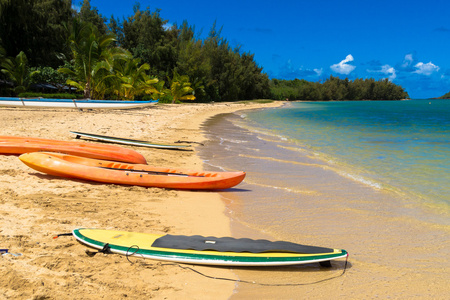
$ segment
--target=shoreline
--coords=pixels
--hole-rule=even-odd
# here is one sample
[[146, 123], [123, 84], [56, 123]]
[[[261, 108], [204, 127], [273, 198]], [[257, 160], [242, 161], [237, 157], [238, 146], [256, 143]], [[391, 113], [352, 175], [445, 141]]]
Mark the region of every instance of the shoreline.
[[[444, 279], [448, 277], [446, 258], [449, 228], [448, 221], [440, 211], [431, 211], [429, 206], [405, 195], [400, 195], [388, 189], [378, 189], [350, 177], [343, 176], [339, 170], [328, 165], [319, 158], [310, 155], [309, 151], [298, 151], [298, 147], [285, 140], [246, 121], [242, 121], [239, 113], [234, 116], [226, 116], [209, 124], [209, 143], [206, 149], [216, 154], [211, 164], [233, 169], [241, 166], [245, 163], [248, 176], [241, 187], [242, 192], [225, 194], [229, 215], [235, 223], [233, 235], [244, 235], [261, 238], [291, 241], [306, 244], [343, 248], [349, 251], [348, 271], [344, 277], [321, 284], [313, 283], [342, 274], [343, 264], [338, 262], [331, 270], [323, 270], [314, 265], [266, 270], [235, 270], [241, 280], [275, 285], [271, 287], [262, 285], [238, 284], [237, 293], [230, 299], [244, 299], [261, 297], [287, 299], [302, 295], [309, 298], [326, 299], [330, 297], [355, 299], [383, 297], [435, 298], [439, 299], [449, 291]], [[283, 284], [291, 285], [288, 287], [275, 287]], [[268, 126], [275, 124], [267, 120]]]
[[[0, 258], [0, 271], [3, 275], [0, 292], [7, 297], [16, 298], [46, 297], [56, 299], [88, 298], [123, 297], [194, 298], [198, 299], [219, 298], [216, 291], [220, 289], [222, 298], [228, 299], [234, 292], [236, 282], [213, 280], [199, 275], [176, 264], [130, 258], [129, 262], [125, 256], [98, 254], [94, 257], [89, 257], [84, 253], [87, 248], [76, 243], [72, 237], [51, 238], [57, 234], [69, 232], [78, 227], [88, 227], [164, 234], [169, 234], [231, 236], [230, 219], [225, 213], [225, 205], [218, 192], [183, 191], [101, 184], [58, 178], [39, 173], [22, 164], [16, 157], [0, 155], [0, 192], [4, 195], [0, 201], [0, 247], [22, 256], [5, 255]], [[254, 102], [238, 102], [234, 103], [163, 105], [142, 109], [80, 112], [75, 110], [0, 108], [2, 127], [0, 135], [25, 136], [65, 140], [72, 140], [76, 138], [68, 132], [72, 130], [150, 141], [157, 143], [171, 143], [181, 140], [193, 142], [194, 151], [177, 151], [119, 145], [140, 152], [147, 158], [148, 164], [201, 170], [205, 166], [196, 151], [196, 144], [204, 141], [205, 137], [201, 129], [202, 124], [212, 116], [244, 110], [282, 106], [283, 102], [260, 103]], [[217, 277], [238, 278], [229, 268], [183, 265], [210, 276]]]

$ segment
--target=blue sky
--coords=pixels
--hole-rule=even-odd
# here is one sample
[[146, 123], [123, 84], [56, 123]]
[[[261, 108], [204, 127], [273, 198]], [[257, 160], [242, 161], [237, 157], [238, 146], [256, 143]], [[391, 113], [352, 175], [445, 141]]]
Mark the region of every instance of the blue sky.
[[[305, 79], [311, 81], [324, 80], [331, 75], [349, 79], [362, 78], [388, 79], [404, 87], [412, 99], [438, 97], [450, 91], [450, 1], [446, 0], [411, 1], [387, 0], [357, 0], [341, 1], [335, 0], [257, 1], [237, 0], [219, 1], [208, 1], [140, 0], [141, 8], [161, 9], [160, 16], [171, 24], [181, 24], [185, 19], [203, 38], [207, 36], [214, 22], [222, 29], [222, 37], [226, 38], [232, 46], [241, 45], [241, 51], [253, 53], [257, 63], [270, 78], [287, 79]], [[91, 6], [96, 7], [102, 15], [108, 18], [112, 15], [120, 19], [133, 15], [133, 6], [137, 1], [119, 0], [91, 0]]]

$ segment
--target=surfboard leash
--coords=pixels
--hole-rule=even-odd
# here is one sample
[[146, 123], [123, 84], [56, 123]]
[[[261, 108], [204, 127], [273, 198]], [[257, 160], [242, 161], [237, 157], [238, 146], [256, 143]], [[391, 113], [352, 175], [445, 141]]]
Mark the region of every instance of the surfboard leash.
[[[95, 251], [89, 251], [87, 248], [85, 251], [86, 254], [91, 257], [95, 256], [97, 253], [112, 254], [113, 252], [112, 253], [110, 249], [109, 243], [106, 243], [101, 250]], [[74, 234], [72, 233], [62, 233], [54, 236], [53, 239], [59, 238], [61, 236], [71, 236]]]
[[53, 239], [59, 238], [61, 236], [70, 236], [74, 235], [70, 232], [71, 233], [64, 233], [58, 234], [53, 237]]

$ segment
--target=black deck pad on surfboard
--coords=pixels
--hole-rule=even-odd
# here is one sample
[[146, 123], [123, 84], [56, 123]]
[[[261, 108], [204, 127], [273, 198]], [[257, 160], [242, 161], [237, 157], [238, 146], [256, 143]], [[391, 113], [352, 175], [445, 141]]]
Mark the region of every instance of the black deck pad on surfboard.
[[214, 237], [205, 237], [198, 235], [193, 236], [173, 235], [166, 235], [155, 240], [151, 247], [178, 249], [205, 251], [234, 252], [264, 253], [265, 252], [288, 252], [306, 254], [331, 253], [335, 250], [328, 248], [304, 245], [288, 242], [278, 241], [274, 242], [266, 240], [256, 240], [245, 238], [238, 239], [227, 237], [220, 238]]

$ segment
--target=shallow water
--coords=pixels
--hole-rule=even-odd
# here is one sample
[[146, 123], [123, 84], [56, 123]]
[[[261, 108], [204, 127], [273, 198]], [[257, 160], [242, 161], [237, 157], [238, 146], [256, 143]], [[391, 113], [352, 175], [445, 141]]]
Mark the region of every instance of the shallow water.
[[267, 133], [284, 137], [296, 146], [307, 149], [315, 155], [336, 165], [342, 171], [349, 171], [356, 178], [368, 180], [374, 183], [406, 192], [411, 192], [430, 202], [450, 204], [450, 136], [450, 100], [414, 100], [410, 101], [383, 101], [325, 102], [294, 103], [288, 108], [253, 112], [244, 118], [251, 130], [263, 130]]
[[[390, 170], [378, 173], [384, 167], [376, 165], [378, 169], [358, 163], [380, 154], [376, 150], [364, 159], [360, 157], [364, 151], [351, 144], [359, 134], [347, 134], [352, 138], [340, 143], [350, 145], [347, 149], [336, 145], [339, 135], [333, 127], [330, 116], [317, 118], [311, 123], [299, 125], [294, 121], [288, 122], [281, 116], [292, 113], [292, 107], [287, 107], [219, 116], [207, 122], [204, 128], [209, 140], [201, 152], [202, 157], [211, 169], [242, 170], [248, 172], [245, 181], [236, 188], [222, 193], [232, 224], [233, 236], [238, 237], [267, 238], [320, 246], [346, 249], [350, 253], [349, 264], [345, 275], [325, 282], [317, 282], [343, 273], [344, 260], [334, 263], [332, 269], [323, 269], [315, 265], [308, 265], [291, 268], [265, 269], [237, 269], [236, 273], [243, 280], [274, 284], [297, 284], [293, 286], [262, 286], [255, 284], [239, 284], [235, 298], [261, 297], [270, 298], [304, 298], [308, 297], [323, 298], [336, 297], [340, 298], [395, 297], [421, 298], [425, 297], [444, 298], [450, 291], [447, 285], [450, 272], [448, 259], [449, 249], [450, 218], [445, 189], [438, 192], [442, 197], [424, 194], [422, 189], [412, 190], [383, 174], [395, 168], [391, 162], [385, 164]], [[302, 139], [305, 126], [311, 139]], [[341, 123], [339, 127], [352, 132]], [[304, 102], [297, 109], [305, 109]], [[326, 130], [325, 137], [319, 135]], [[369, 140], [366, 133], [363, 140]], [[313, 143], [315, 138], [320, 144]]]

